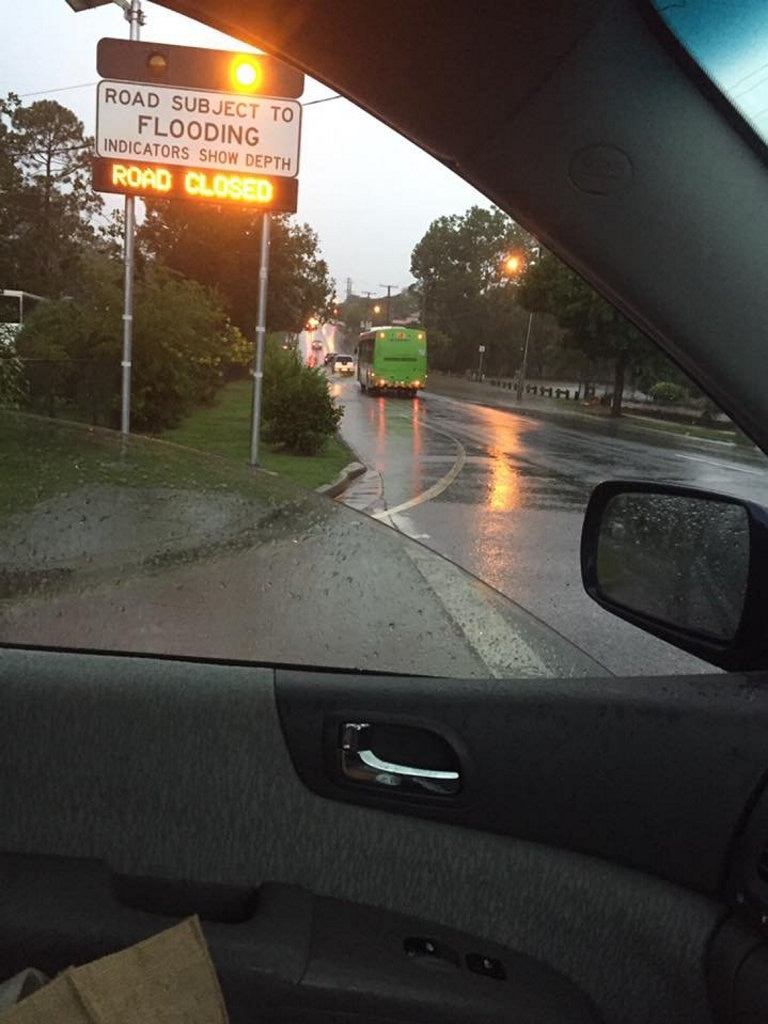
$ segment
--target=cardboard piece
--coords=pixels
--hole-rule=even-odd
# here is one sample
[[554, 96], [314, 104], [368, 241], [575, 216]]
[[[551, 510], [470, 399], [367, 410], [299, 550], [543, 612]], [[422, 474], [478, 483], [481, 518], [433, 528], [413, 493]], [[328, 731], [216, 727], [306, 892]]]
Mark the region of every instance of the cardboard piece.
[[71, 968], [0, 1016], [0, 1024], [148, 1024], [227, 1024], [228, 1016], [218, 981], [198, 919], [194, 917], [125, 950], [77, 968]]

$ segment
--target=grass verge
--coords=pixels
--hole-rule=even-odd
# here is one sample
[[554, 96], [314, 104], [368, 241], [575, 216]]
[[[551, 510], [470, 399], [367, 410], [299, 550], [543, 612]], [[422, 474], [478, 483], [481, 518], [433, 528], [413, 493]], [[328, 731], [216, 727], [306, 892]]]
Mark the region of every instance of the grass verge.
[[[244, 464], [248, 463], [250, 451], [250, 435], [252, 384], [250, 380], [231, 382], [221, 390], [214, 406], [195, 412], [177, 427], [163, 433], [163, 439], [177, 444], [207, 452]], [[353, 458], [351, 451], [338, 438], [330, 438], [323, 452], [315, 456], [299, 456], [284, 452], [262, 443], [259, 460], [261, 467], [303, 486], [313, 488], [331, 482]]]
[[193, 451], [134, 435], [125, 440], [114, 431], [7, 411], [0, 411], [0, 518], [28, 509], [49, 498], [96, 486], [137, 488], [146, 491], [159, 488], [180, 488], [195, 491], [239, 493], [248, 498], [283, 501], [286, 494], [295, 494], [295, 488], [288, 482]]
[[719, 441], [726, 444], [733, 444], [753, 447], [753, 442], [735, 426], [728, 428], [716, 428], [695, 424], [685, 424], [674, 421], [654, 418], [646, 416], [637, 416], [629, 413], [622, 416], [626, 422], [653, 430], [666, 432], [694, 438]]

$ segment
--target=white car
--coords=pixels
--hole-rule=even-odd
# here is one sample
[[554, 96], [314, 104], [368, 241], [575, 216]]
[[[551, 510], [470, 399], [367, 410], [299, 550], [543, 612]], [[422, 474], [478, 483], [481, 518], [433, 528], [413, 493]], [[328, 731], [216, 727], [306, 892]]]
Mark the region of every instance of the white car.
[[354, 371], [354, 361], [352, 356], [341, 354], [335, 356], [332, 365], [332, 372], [351, 375]]

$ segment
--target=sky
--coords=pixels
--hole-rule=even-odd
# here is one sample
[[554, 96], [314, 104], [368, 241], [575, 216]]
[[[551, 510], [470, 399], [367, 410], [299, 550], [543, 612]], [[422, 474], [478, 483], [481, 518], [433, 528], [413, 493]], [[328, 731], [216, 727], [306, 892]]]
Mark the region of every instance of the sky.
[[[345, 296], [349, 278], [355, 293], [384, 294], [383, 285], [394, 285], [393, 293], [411, 284], [410, 253], [436, 217], [463, 213], [473, 205], [491, 206], [488, 200], [442, 165], [345, 99], [336, 99], [329, 89], [307, 78], [303, 109], [297, 221], [309, 224], [318, 234], [321, 253], [328, 263], [340, 298]], [[101, 37], [128, 37], [128, 23], [114, 4], [75, 14], [64, 0], [23, 0], [5, 21], [0, 48], [0, 96], [14, 91], [28, 104], [37, 99], [53, 99], [77, 113], [89, 135], [95, 132], [96, 92], [96, 44]], [[145, 25], [140, 32], [142, 40], [221, 49], [243, 49], [236, 40], [144, 1]]]

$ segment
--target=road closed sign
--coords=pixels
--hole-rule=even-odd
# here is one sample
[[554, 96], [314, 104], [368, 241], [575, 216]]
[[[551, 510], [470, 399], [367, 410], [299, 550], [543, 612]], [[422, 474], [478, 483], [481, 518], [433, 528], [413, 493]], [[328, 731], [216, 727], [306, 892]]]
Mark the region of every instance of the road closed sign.
[[97, 102], [96, 152], [98, 157], [121, 161], [192, 167], [233, 174], [264, 175], [274, 178], [297, 177], [299, 166], [301, 104], [295, 100], [257, 95], [247, 95], [103, 80], [98, 85]]

